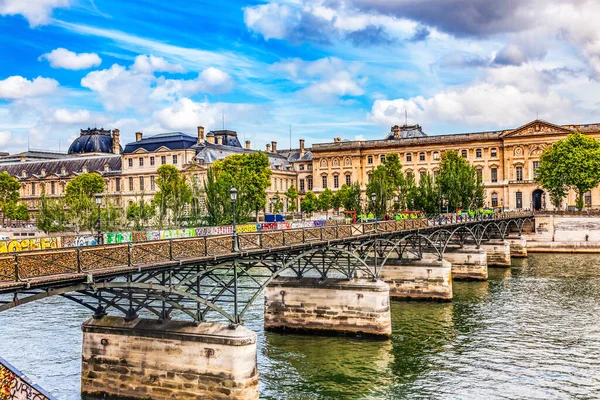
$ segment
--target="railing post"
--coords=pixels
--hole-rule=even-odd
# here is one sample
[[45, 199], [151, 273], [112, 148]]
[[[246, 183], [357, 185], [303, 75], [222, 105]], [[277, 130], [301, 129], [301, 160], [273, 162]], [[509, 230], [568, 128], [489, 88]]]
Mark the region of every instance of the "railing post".
[[302, 243], [305, 243], [306, 242], [305, 237], [305, 229], [307, 228], [302, 228]]
[[173, 261], [173, 254], [172, 247], [173, 239], [171, 239], [173, 238], [169, 239], [169, 260], [172, 261]]
[[82, 273], [81, 262], [81, 253], [80, 255], [81, 250], [78, 246], [76, 249], [77, 261], [77, 271], [80, 273]]
[[17, 282], [21, 280], [19, 275], [18, 258], [18, 254], [15, 253], [14, 256], [14, 261], [15, 277], [15, 281], [17, 281]]
[[128, 257], [127, 264], [130, 268], [132, 265], [132, 243], [130, 242], [128, 242]]
[[203, 255], [208, 256], [208, 250], [207, 239], [207, 235], [204, 235], [203, 239], [204, 243], [205, 254]]
[[262, 230], [259, 234], [259, 248], [262, 249], [263, 247], [263, 234]]
[[282, 232], [282, 239], [283, 245], [284, 247], [286, 243], [285, 238], [285, 230], [280, 231]]

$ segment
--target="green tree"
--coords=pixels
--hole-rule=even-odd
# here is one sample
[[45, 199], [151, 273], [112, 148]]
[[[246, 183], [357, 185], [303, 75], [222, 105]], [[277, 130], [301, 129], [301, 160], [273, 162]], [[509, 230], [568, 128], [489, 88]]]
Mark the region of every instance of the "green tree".
[[575, 190], [577, 197], [576, 207], [581, 210], [584, 205], [583, 196], [587, 192], [600, 184], [600, 142], [579, 132], [570, 135], [565, 139], [556, 142], [542, 153], [540, 160], [540, 164], [535, 180], [544, 187], [550, 194], [553, 203], [558, 206], [571, 188]]
[[7, 214], [7, 209], [10, 207], [14, 207], [14, 204], [17, 203], [20, 198], [19, 190], [21, 189], [21, 183], [15, 178], [10, 175], [6, 172], [0, 172], [0, 210], [3, 214], [3, 225]]
[[273, 213], [279, 213], [283, 212], [284, 204], [280, 195], [278, 191], [276, 193], [271, 200], [272, 210]]
[[43, 193], [38, 202], [38, 213], [36, 216], [36, 224], [37, 228], [48, 234], [52, 232], [60, 232], [64, 231], [67, 223], [67, 213], [65, 208], [65, 204], [63, 200], [54, 200], [48, 199]]
[[339, 216], [339, 209], [341, 208], [343, 199], [342, 197], [343, 195], [344, 194], [340, 193], [341, 188], [333, 194], [331, 202], [331, 206], [337, 213]]
[[70, 219], [74, 222], [77, 233], [82, 226], [88, 229], [93, 229], [97, 217], [94, 196], [104, 191], [104, 180], [98, 173], [84, 173], [69, 181], [65, 190], [65, 201], [69, 208]]
[[415, 204], [415, 208], [427, 214], [437, 213], [439, 210], [439, 199], [438, 188], [434, 183], [431, 175], [427, 173], [420, 179], [418, 187], [416, 189], [417, 194], [414, 198]]
[[308, 191], [303, 199], [302, 198], [301, 205], [301, 211], [305, 213], [310, 216], [313, 212], [319, 209], [319, 204], [318, 200], [316, 196], [312, 191]]
[[133, 223], [133, 229], [138, 231], [143, 230], [149, 225], [149, 221], [154, 217], [156, 209], [152, 203], [146, 202], [143, 198], [142, 200], [131, 203], [127, 208], [126, 212], [127, 220]]
[[6, 214], [7, 217], [12, 220], [25, 221], [29, 220], [30, 217], [28, 208], [26, 204], [21, 202], [18, 203], [14, 202], [10, 202], [7, 207]]
[[482, 186], [478, 188], [478, 179], [476, 169], [468, 163], [468, 161], [461, 157], [454, 151], [447, 151], [442, 154], [439, 173], [437, 178], [437, 182], [441, 193], [441, 198], [447, 202], [449, 210], [453, 211], [458, 208], [469, 209], [482, 203], [483, 196], [481, 196]]
[[204, 186], [205, 200], [207, 215], [207, 223], [213, 226], [226, 224], [230, 220], [231, 214], [231, 203], [229, 193], [230, 188], [231, 190], [230, 182], [218, 178], [217, 173], [213, 167], [210, 167], [207, 172], [206, 181], [205, 179]]
[[154, 196], [153, 201], [159, 212], [158, 217], [158, 223], [160, 227], [164, 226], [165, 219], [167, 217], [168, 225], [172, 225], [173, 221], [176, 225], [181, 225], [185, 207], [192, 202], [192, 191], [186, 179], [175, 166], [166, 164], [157, 169], [158, 175], [156, 183], [158, 189]]
[[332, 208], [333, 192], [328, 188], [326, 189], [318, 195], [318, 209], [321, 211], [325, 211], [327, 217], [328, 213], [328, 210]]
[[341, 202], [341, 206], [347, 211], [356, 211], [359, 215], [361, 212], [361, 191], [360, 184], [357, 182], [350, 185], [344, 184], [337, 192], [338, 197]]
[[298, 192], [294, 185], [292, 184], [286, 192], [285, 195], [288, 201], [288, 211], [293, 213], [297, 208], [297, 200], [299, 196]]

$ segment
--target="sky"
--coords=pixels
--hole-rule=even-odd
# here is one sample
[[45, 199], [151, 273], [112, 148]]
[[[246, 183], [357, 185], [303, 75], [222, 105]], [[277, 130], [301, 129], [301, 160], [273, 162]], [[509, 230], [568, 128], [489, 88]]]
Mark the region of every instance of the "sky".
[[243, 1], [169, 0], [0, 0], [0, 151], [18, 152], [29, 148], [65, 151], [82, 127], [120, 128], [122, 144], [135, 140], [136, 130], [148, 135], [176, 130], [196, 135], [196, 127], [237, 130], [241, 140], [251, 140], [253, 148], [264, 149], [265, 144], [277, 140], [281, 148], [295, 147], [302, 137], [308, 144], [330, 142], [335, 137], [352, 140], [382, 139], [394, 124], [420, 124], [429, 135], [516, 128], [538, 118], [559, 124], [598, 123], [600, 81], [600, 3], [596, 0], [291, 0]]

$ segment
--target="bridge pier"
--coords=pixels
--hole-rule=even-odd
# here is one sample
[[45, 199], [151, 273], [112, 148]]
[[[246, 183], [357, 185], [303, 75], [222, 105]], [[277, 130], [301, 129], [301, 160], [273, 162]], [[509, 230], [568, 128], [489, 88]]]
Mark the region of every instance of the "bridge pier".
[[431, 254], [424, 254], [424, 258], [420, 260], [416, 259], [389, 259], [381, 272], [381, 279], [390, 285], [390, 297], [394, 300], [407, 300], [411, 299], [422, 300], [430, 300], [451, 301], [453, 296], [452, 283], [452, 270], [450, 262], [446, 260], [438, 260], [438, 256]]
[[364, 279], [325, 279], [304, 277], [300, 279], [285, 277], [278, 277], [269, 284], [264, 293], [265, 297], [264, 325], [266, 330], [308, 333], [339, 334], [387, 338], [391, 336], [391, 320], [389, 300], [389, 286], [381, 280], [375, 281]]
[[127, 323], [120, 317], [106, 316], [100, 319], [90, 319], [83, 324], [82, 395], [83, 399], [196, 399], [200, 398], [223, 399], [258, 399], [258, 378], [256, 352], [256, 333], [242, 326], [231, 329], [227, 325], [216, 323], [201, 323], [198, 327], [186, 322], [173, 320], [161, 323], [155, 320], [137, 319]]
[[509, 241], [505, 240], [492, 239], [481, 244], [481, 248], [485, 250], [487, 254], [487, 261], [488, 267], [511, 267], [511, 247]]
[[527, 258], [527, 239], [520, 237], [510, 237], [506, 239], [510, 242], [510, 248], [511, 256], [517, 258]]
[[447, 248], [444, 254], [444, 258], [452, 264], [452, 277], [456, 280], [488, 280], [488, 273], [487, 254], [484, 249], [478, 249], [474, 246], [470, 245], [466, 245], [461, 248]]

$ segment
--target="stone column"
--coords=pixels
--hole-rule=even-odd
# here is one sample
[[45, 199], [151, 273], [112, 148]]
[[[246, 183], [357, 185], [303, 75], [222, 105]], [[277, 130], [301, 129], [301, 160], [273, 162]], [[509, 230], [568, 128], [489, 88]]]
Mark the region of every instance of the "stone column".
[[466, 245], [462, 248], [447, 248], [444, 254], [444, 258], [452, 264], [452, 277], [456, 280], [488, 280], [487, 259], [487, 255], [486, 251], [482, 249], [478, 249], [474, 246], [470, 245]]
[[510, 249], [511, 257], [520, 258], [527, 258], [527, 240], [524, 238], [518, 237], [516, 238], [507, 238], [510, 244]]
[[404, 260], [393, 260], [389, 259], [381, 272], [381, 279], [390, 285], [390, 297], [395, 300], [405, 300], [409, 299], [451, 301], [453, 296], [452, 283], [452, 270], [450, 262], [446, 260], [438, 260], [437, 256], [425, 254], [422, 260], [402, 259]]
[[265, 298], [264, 325], [266, 330], [299, 332], [303, 333], [342, 334], [356, 336], [391, 337], [391, 319], [389, 301], [389, 287], [385, 282], [362, 279], [347, 280], [343, 279], [296, 278], [278, 277], [265, 290]]
[[86, 399], [197, 399], [201, 398], [220, 399], [258, 399], [258, 380], [256, 350], [256, 333], [242, 326], [231, 329], [226, 325], [217, 323], [201, 323], [198, 327], [182, 321], [170, 321], [160, 324], [156, 320], [138, 319], [128, 322], [119, 317], [107, 316], [97, 320], [91, 319], [83, 323], [82, 397]]
[[490, 240], [481, 243], [481, 248], [485, 250], [487, 254], [487, 261], [488, 267], [511, 267], [511, 249], [510, 242], [506, 240]]

